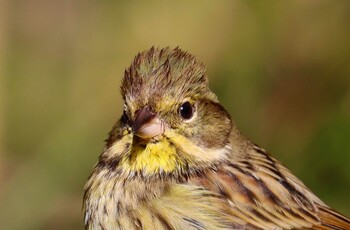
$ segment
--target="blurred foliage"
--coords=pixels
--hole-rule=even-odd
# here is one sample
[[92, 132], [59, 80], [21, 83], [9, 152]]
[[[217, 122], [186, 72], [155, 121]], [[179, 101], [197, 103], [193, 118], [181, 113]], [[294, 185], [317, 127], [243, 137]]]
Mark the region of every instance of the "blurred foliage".
[[350, 2], [345, 0], [247, 1], [120, 1], [86, 1], [2, 0], [0, 4], [0, 142], [0, 217], [1, 229], [82, 229], [81, 205], [83, 192], [82, 188], [102, 148], [107, 133], [122, 112], [122, 103], [119, 93], [119, 83], [124, 71], [136, 53], [152, 46], [178, 46], [194, 54], [207, 65], [211, 86], [243, 132], [255, 142], [264, 147], [291, 169], [326, 202], [350, 217], [350, 148], [348, 144], [350, 133]]

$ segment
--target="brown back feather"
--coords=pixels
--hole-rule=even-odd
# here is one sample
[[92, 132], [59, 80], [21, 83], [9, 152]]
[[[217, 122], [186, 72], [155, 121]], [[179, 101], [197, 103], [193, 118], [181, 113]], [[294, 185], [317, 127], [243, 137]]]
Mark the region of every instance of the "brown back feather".
[[319, 210], [318, 215], [321, 221], [321, 224], [319, 225], [314, 226], [313, 229], [318, 230], [346, 230], [350, 229], [350, 220], [336, 211], [330, 208], [322, 206], [318, 206]]
[[244, 147], [245, 154], [234, 154], [233, 158], [219, 170], [215, 172], [208, 172], [206, 176], [193, 179], [192, 183], [202, 186], [223, 196], [227, 201], [227, 205], [229, 205], [233, 215], [238, 217], [248, 224], [246, 225], [253, 229], [296, 229], [343, 230], [350, 229], [350, 220], [337, 212], [331, 209], [316, 196], [298, 179], [287, 169], [262, 149], [255, 145]]

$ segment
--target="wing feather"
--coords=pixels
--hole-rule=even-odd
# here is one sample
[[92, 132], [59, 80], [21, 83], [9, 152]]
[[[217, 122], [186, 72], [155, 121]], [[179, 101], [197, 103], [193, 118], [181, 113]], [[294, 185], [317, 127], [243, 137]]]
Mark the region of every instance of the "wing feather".
[[331, 209], [316, 196], [297, 178], [286, 168], [273, 158], [264, 150], [255, 145], [248, 152], [248, 154], [237, 156], [218, 170], [208, 172], [206, 176], [192, 179], [192, 183], [202, 186], [211, 191], [217, 192], [225, 198], [233, 216], [240, 218], [249, 225], [257, 229], [298, 229], [341, 230], [350, 229], [350, 223], [349, 219]]

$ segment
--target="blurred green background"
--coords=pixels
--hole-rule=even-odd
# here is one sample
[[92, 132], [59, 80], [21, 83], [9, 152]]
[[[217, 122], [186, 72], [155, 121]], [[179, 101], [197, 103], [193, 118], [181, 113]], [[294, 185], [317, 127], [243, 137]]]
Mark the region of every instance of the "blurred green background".
[[286, 165], [326, 202], [350, 217], [350, 25], [350, 0], [241, 1], [115, 1], [67, 0], [62, 1], [44, 0], [1, 0], [0, 5], [0, 217], [1, 229], [82, 229], [81, 204], [84, 184], [103, 147], [107, 133], [121, 114], [122, 102], [119, 93], [119, 84], [124, 70], [131, 62], [135, 54], [152, 46], [178, 46], [194, 54], [207, 65], [211, 86], [243, 132], [254, 141], [265, 148]]

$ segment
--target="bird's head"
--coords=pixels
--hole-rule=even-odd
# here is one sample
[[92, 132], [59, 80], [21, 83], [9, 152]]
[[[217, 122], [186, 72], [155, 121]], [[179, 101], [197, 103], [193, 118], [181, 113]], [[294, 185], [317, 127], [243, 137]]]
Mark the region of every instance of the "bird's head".
[[159, 174], [173, 174], [197, 172], [206, 167], [211, 167], [225, 159], [226, 155], [229, 150], [229, 138], [232, 125], [230, 117], [226, 110], [220, 105], [215, 94], [209, 88], [208, 79], [205, 73], [205, 67], [192, 56], [178, 48], [152, 49], [138, 54], [131, 65], [125, 72], [121, 87], [121, 92], [125, 102], [123, 114], [117, 130], [112, 130], [110, 140], [110, 148], [120, 159], [120, 164], [123, 169], [129, 172], [148, 175]]

